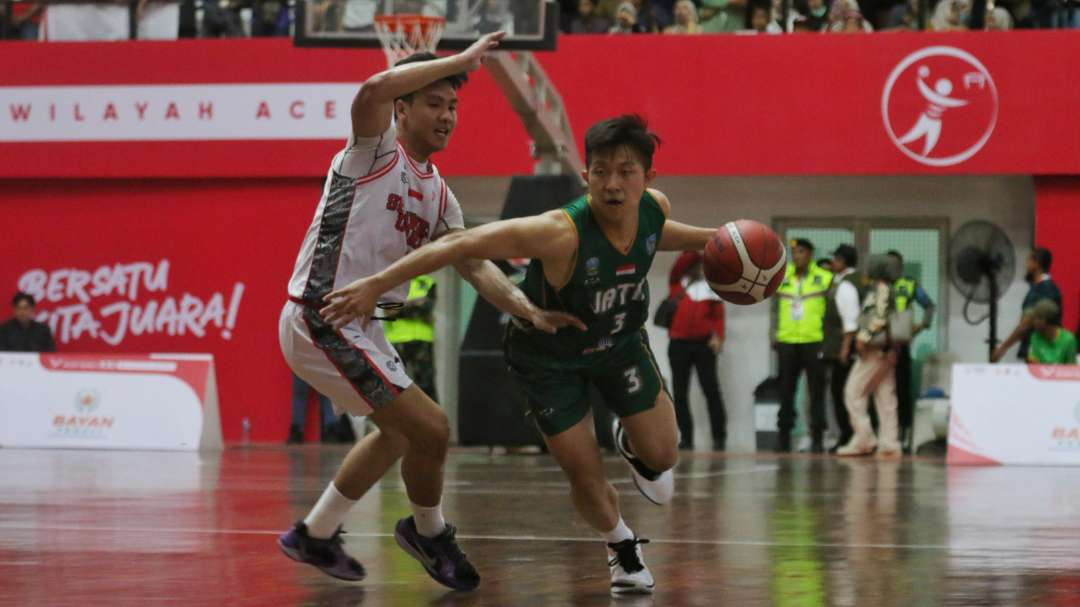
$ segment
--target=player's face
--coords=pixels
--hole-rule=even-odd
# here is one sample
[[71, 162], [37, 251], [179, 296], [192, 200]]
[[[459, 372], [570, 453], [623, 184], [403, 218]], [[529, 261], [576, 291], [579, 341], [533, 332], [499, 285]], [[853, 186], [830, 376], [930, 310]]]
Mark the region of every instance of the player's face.
[[419, 147], [419, 151], [429, 154], [442, 150], [448, 145], [450, 135], [456, 125], [458, 98], [452, 86], [446, 81], [440, 81], [422, 89], [415, 93], [411, 102], [398, 101], [399, 127], [412, 145]]
[[592, 154], [591, 162], [588, 168], [582, 174], [588, 185], [588, 190], [593, 202], [593, 209], [604, 218], [610, 220], [619, 220], [628, 213], [636, 214], [639, 202], [645, 190], [655, 177], [655, 170], [646, 171], [638, 154], [627, 146], [619, 146], [609, 150], [601, 150]]

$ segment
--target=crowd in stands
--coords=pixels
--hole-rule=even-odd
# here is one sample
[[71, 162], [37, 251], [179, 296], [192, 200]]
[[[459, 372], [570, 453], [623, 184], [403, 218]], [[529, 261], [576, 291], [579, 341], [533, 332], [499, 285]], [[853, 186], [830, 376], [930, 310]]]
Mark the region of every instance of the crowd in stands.
[[[623, 34], [650, 33], [677, 34], [749, 33], [818, 32], [843, 33], [919, 30], [919, 0], [793, 0], [785, 7], [785, 0], [561, 0], [562, 33]], [[931, 0], [927, 8], [925, 29], [933, 31], [1006, 30], [1017, 28], [1080, 28], [1080, 0], [988, 0], [984, 3], [971, 0]]]

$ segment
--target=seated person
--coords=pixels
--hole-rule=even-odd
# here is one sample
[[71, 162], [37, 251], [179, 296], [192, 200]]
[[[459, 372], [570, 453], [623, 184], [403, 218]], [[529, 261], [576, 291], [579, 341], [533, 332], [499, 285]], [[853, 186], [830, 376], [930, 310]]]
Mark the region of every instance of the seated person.
[[1048, 299], [1044, 299], [1035, 304], [1025, 315], [1025, 320], [1029, 321], [1033, 329], [1027, 359], [1028, 363], [1043, 364], [1077, 364], [1077, 342], [1075, 336], [1059, 325], [1060, 309], [1056, 303]]

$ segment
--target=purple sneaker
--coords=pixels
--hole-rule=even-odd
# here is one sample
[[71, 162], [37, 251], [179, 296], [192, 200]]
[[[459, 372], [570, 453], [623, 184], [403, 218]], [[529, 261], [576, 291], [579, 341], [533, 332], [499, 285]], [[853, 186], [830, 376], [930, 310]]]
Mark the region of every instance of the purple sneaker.
[[416, 528], [414, 518], [410, 516], [397, 522], [395, 529], [395, 538], [400, 547], [420, 562], [433, 579], [443, 585], [456, 590], [473, 590], [479, 585], [480, 577], [456, 543], [456, 528], [449, 524], [439, 536], [428, 538], [419, 534]]
[[348, 581], [359, 581], [365, 578], [365, 570], [359, 562], [344, 552], [343, 545], [344, 541], [341, 536], [344, 531], [340, 526], [329, 539], [312, 538], [308, 533], [306, 525], [302, 522], [297, 522], [293, 528], [279, 536], [278, 545], [288, 557], [296, 561], [312, 565], [332, 577]]

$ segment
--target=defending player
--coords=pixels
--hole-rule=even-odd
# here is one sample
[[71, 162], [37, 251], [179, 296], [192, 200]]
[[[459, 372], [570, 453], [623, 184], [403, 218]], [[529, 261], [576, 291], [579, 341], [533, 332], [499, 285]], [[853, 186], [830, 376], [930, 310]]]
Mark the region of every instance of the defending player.
[[[432, 154], [445, 148], [456, 123], [457, 90], [466, 80], [465, 72], [479, 68], [487, 52], [496, 47], [503, 34], [487, 34], [460, 55], [439, 59], [430, 54], [415, 54], [391, 69], [371, 77], [359, 90], [351, 108], [352, 130], [347, 146], [332, 161], [322, 197], [300, 252], [288, 290], [289, 299], [280, 316], [279, 335], [283, 354], [295, 373], [331, 399], [334, 405], [355, 415], [368, 415], [379, 429], [363, 438], [347, 455], [338, 472], [307, 517], [278, 539], [285, 554], [343, 580], [362, 580], [364, 568], [344, 552], [341, 524], [350, 508], [399, 459], [413, 515], [398, 522], [394, 534], [400, 546], [419, 561], [436, 581], [454, 589], [473, 590], [480, 578], [456, 543], [454, 526], [446, 524], [440, 508], [444, 462], [449, 433], [446, 415], [405, 373], [402, 362], [385, 338], [380, 323], [328, 323], [318, 315], [324, 297], [336, 287], [379, 271], [433, 239], [463, 227], [462, 212], [454, 196], [429, 160]], [[457, 269], [486, 299], [507, 312], [528, 318], [535, 326], [550, 332], [570, 323], [583, 326], [569, 315], [543, 311], [529, 301], [492, 262], [462, 257], [454, 262]], [[384, 308], [405, 300], [406, 290], [394, 288], [383, 301]]]
[[587, 195], [557, 210], [530, 217], [495, 222], [443, 238], [377, 273], [330, 294], [322, 314], [332, 324], [369, 320], [380, 295], [418, 275], [467, 258], [532, 258], [522, 289], [538, 307], [574, 314], [586, 323], [588, 330], [564, 329], [548, 336], [521, 322], [513, 322], [506, 339], [506, 357], [528, 400], [530, 410], [555, 459], [569, 477], [573, 502], [581, 515], [608, 543], [612, 593], [651, 592], [655, 582], [642, 560], [640, 545], [647, 541], [636, 537], [620, 516], [616, 492], [605, 476], [589, 413], [586, 388], [590, 382], [598, 388], [607, 406], [619, 416], [614, 429], [618, 450], [630, 465], [635, 483], [644, 496], [659, 505], [670, 501], [673, 491], [672, 469], [678, 461], [678, 435], [673, 406], [652, 356], [643, 326], [648, 314], [648, 271], [657, 250], [702, 250], [714, 231], [667, 220], [671, 204], [661, 192], [647, 188], [656, 175], [651, 162], [658, 139], [638, 116], [623, 116], [594, 124], [585, 136]]

